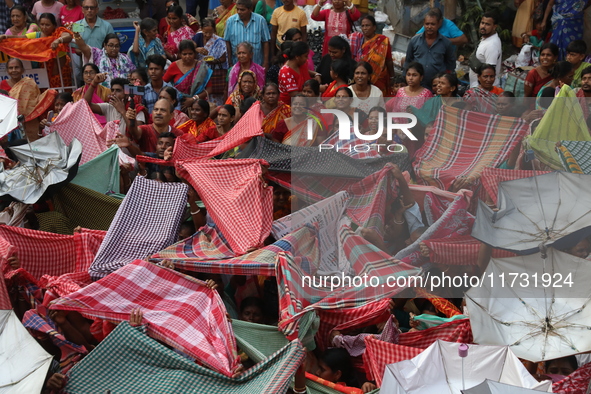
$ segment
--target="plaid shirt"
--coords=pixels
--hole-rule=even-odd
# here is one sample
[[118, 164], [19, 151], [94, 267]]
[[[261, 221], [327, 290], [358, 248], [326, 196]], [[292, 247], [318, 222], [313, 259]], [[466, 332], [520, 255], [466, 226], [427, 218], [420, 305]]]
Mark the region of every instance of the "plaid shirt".
[[[3, 34], [12, 24], [10, 17], [10, 8], [8, 7], [7, 6], [5, 1], [1, 1], [3, 2], [0, 2], [0, 33]], [[20, 4], [20, 0], [14, 0], [14, 4]]]
[[[152, 87], [151, 83], [145, 85], [145, 93], [142, 100], [142, 104], [147, 108], [149, 113], [151, 114], [153, 110], [155, 104], [158, 100], [159, 96], [159, 92], [157, 93]], [[182, 100], [183, 94], [177, 91], [178, 102], [180, 103]], [[168, 82], [163, 82], [163, 86], [175, 87]], [[180, 105], [176, 105], [178, 106], [174, 109], [180, 109]]]

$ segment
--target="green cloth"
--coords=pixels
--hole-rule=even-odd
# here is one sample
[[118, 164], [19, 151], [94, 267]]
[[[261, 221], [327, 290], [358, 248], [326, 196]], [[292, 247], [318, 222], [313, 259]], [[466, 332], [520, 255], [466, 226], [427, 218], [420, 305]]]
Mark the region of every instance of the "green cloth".
[[[258, 1], [256, 4], [254, 12], [264, 17], [269, 25], [270, 25], [271, 17], [273, 13], [274, 9], [268, 6], [264, 0], [262, 1]], [[266, 15], [263, 15], [264, 9], [263, 7], [266, 7]]]
[[232, 320], [232, 326], [238, 347], [245, 353], [255, 362], [259, 362], [288, 344], [289, 342], [283, 333], [278, 330], [277, 326], [266, 325], [248, 322], [240, 320]]
[[420, 125], [425, 126], [430, 123], [435, 121], [436, 118], [442, 105], [442, 101], [441, 96], [436, 96], [426, 100], [424, 104], [420, 109], [413, 106], [409, 106], [408, 111], [416, 116], [418, 121]]
[[589, 154], [591, 151], [591, 141], [561, 141], [563, 149], [559, 150], [560, 157], [565, 171], [577, 173], [591, 174], [591, 155]]
[[304, 358], [304, 350], [297, 340], [288, 344], [268, 359], [254, 366], [235, 379], [230, 378], [201, 366], [175, 352], [146, 335], [144, 327], [131, 327], [128, 322], [123, 322], [88, 355], [72, 368], [64, 392], [72, 394], [77, 393], [140, 393], [144, 394], [157, 393], [234, 394], [285, 393], [297, 368]]
[[70, 220], [60, 212], [52, 211], [37, 213], [36, 215], [39, 225], [39, 230], [58, 234], [71, 235], [73, 234], [73, 230], [75, 226], [72, 225]]
[[118, 154], [119, 156], [119, 147], [114, 144], [111, 147], [93, 159], [84, 164], [79, 166], [78, 172], [76, 176], [71, 182], [72, 183], [88, 188], [103, 194], [120, 191], [120, 172]]
[[570, 84], [573, 89], [581, 87], [582, 71], [586, 68], [590, 66], [591, 66], [591, 64], [583, 61], [580, 66], [576, 69], [573, 78], [573, 82]]
[[107, 231], [121, 203], [121, 200], [114, 198], [84, 187], [70, 183], [55, 193], [52, 199], [56, 210], [64, 215], [69, 219], [72, 226], [80, 226], [86, 228]]
[[526, 138], [527, 146], [535, 152], [536, 157], [544, 164], [555, 170], [563, 170], [563, 166], [556, 150], [556, 143], [561, 140], [576, 141], [590, 141], [591, 137], [588, 130], [583, 113], [582, 108], [574, 92], [569, 86], [565, 85], [561, 89], [544, 115], [532, 135]]

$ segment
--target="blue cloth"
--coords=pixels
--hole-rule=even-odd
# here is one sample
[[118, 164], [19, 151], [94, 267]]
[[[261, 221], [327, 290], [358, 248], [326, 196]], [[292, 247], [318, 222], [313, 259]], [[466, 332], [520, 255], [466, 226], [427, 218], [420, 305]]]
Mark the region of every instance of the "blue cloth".
[[425, 74], [421, 84], [424, 87], [430, 89], [434, 77], [437, 73], [444, 72], [454, 72], [456, 64], [455, 53], [455, 48], [449, 39], [439, 34], [437, 38], [430, 47], [427, 43], [423, 34], [418, 34], [410, 40], [407, 50], [404, 71], [406, 72], [410, 63], [416, 61], [423, 65]]
[[[152, 87], [151, 83], [145, 85], [145, 93], [142, 100], [142, 103], [147, 109], [150, 114], [152, 113], [154, 105], [158, 101], [159, 95]], [[174, 87], [169, 83], [163, 81], [163, 86]], [[182, 97], [181, 93], [177, 91], [177, 97], [180, 104], [180, 97]], [[176, 109], [180, 109], [178, 104]]]
[[249, 42], [253, 47], [253, 61], [262, 66], [264, 61], [263, 48], [263, 43], [270, 41], [270, 35], [266, 20], [260, 15], [251, 12], [251, 19], [245, 27], [238, 14], [234, 15], [227, 19], [224, 40], [230, 42], [232, 49], [232, 63], [236, 64], [237, 60], [236, 55], [236, 48], [238, 44], [245, 41]]
[[80, 34], [83, 39], [88, 46], [98, 48], [103, 48], [103, 41], [107, 34], [114, 33], [114, 29], [110, 23], [104, 20], [99, 17], [98, 16], [95, 25], [93, 28], [90, 27], [85, 19], [75, 22], [80, 24], [84, 27], [84, 31]]
[[552, 35], [550, 41], [558, 46], [560, 50], [559, 56], [560, 60], [566, 60], [566, 49], [569, 43], [575, 40], [583, 40], [584, 18], [584, 11], [587, 0], [555, 0], [553, 8], [553, 14], [551, 19], [552, 23]]
[[[461, 36], [464, 34], [463, 31], [458, 28], [454, 22], [448, 19], [444, 18], [442, 25], [437, 32], [445, 37], [450, 38], [456, 38]], [[424, 27], [420, 27], [422, 28], [416, 34], [420, 34], [424, 32]]]

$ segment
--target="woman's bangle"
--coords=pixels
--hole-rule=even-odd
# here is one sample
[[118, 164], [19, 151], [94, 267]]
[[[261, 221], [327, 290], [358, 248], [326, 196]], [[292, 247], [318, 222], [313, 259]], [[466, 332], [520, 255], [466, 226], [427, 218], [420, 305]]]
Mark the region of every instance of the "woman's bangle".
[[191, 215], [195, 215], [199, 213], [200, 213], [201, 209], [199, 207], [198, 210], [193, 212], [190, 212]]
[[294, 388], [293, 391], [296, 394], [306, 394], [307, 392], [307, 387], [303, 387], [305, 388], [299, 389]]
[[399, 225], [401, 225], [405, 223], [405, 221], [403, 218], [402, 221], [399, 222], [394, 219], [393, 218], [393, 223]]

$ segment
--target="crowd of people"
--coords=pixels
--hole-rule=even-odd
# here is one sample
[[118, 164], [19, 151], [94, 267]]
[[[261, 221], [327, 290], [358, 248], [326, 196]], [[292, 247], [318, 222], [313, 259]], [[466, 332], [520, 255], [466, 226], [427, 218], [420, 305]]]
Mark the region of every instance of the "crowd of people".
[[[309, 17], [293, 0], [226, 0], [209, 12], [206, 2], [191, 2], [189, 14], [174, 0], [166, 1], [166, 16], [158, 20], [147, 17], [133, 24], [136, 33], [128, 53], [121, 53], [121, 40], [107, 19], [100, 18], [98, 0], [37, 1], [30, 8], [16, 0], [6, 0], [0, 9], [0, 49], [52, 51], [55, 55], [43, 64], [32, 61], [34, 67], [47, 67], [49, 89], [41, 89], [25, 72], [26, 56], [10, 58], [6, 64], [7, 78], [0, 81], [0, 93], [18, 101], [18, 114], [23, 116], [22, 136], [17, 129], [2, 140], [5, 169], [19, 162], [10, 148], [45, 137], [66, 106], [85, 101], [97, 122], [103, 126], [115, 120], [119, 131], [108, 144], [118, 146], [125, 155], [137, 159], [135, 167], [122, 163], [119, 194], [127, 194], [136, 176], [162, 182], [188, 182], [172, 167], [154, 163], [172, 160], [176, 140], [196, 147], [211, 141], [221, 141], [233, 133], [240, 119], [255, 111], [262, 120], [261, 135], [275, 144], [313, 148], [337, 138], [340, 124], [338, 116], [321, 112], [325, 109], [339, 109], [365, 134], [376, 135], [387, 122], [387, 112], [407, 112], [416, 115], [415, 140], [400, 132], [387, 141], [385, 133], [371, 142], [378, 144], [396, 143], [403, 146], [409, 163], [418, 158], [433, 132], [442, 107], [521, 119], [534, 127], [542, 121], [553, 100], [569, 87], [579, 100], [586, 121], [591, 111], [591, 64], [586, 62], [587, 48], [582, 35], [582, 14], [588, 3], [581, 0], [515, 1], [519, 8], [513, 38], [517, 45], [537, 40], [539, 62], [527, 73], [522, 94], [533, 101], [515, 101], [515, 92], [502, 90], [504, 47], [497, 32], [501, 17], [494, 12], [484, 12], [478, 26], [480, 38], [468, 60], [470, 70], [465, 79], [459, 79], [456, 72], [458, 49], [469, 42], [465, 34], [436, 7], [425, 13], [423, 26], [411, 40], [397, 74], [389, 37], [380, 33], [375, 17], [361, 13], [350, 0], [317, 1], [310, 19], [325, 22], [323, 47], [318, 65], [307, 41]], [[306, 372], [314, 374], [324, 382], [357, 388], [365, 394], [377, 388], [376, 381], [368, 381], [358, 368], [358, 331], [329, 333], [331, 347], [322, 352], [310, 352], [295, 376], [294, 394], [306, 393]], [[268, 290], [269, 279], [188, 272], [218, 291], [231, 318], [255, 323], [277, 325], [279, 317], [277, 293]], [[359, 233], [376, 248], [392, 256], [417, 241], [427, 229], [420, 206], [409, 186], [409, 179], [396, 164], [392, 170], [400, 196], [385, 214], [388, 222], [383, 236], [366, 227]], [[363, 334], [381, 335], [382, 340], [393, 341], [402, 333], [421, 331], [418, 315], [434, 315], [444, 319], [465, 313], [461, 299], [444, 300], [446, 309], [432, 299], [405, 293], [389, 305], [394, 318], [364, 327]], [[90, 330], [90, 321], [77, 312], [52, 312], [48, 316], [68, 340], [90, 350], [100, 343]], [[180, 225], [179, 241], [190, 237], [213, 220], [192, 187], [187, 200], [190, 217]], [[578, 369], [579, 361], [573, 356], [546, 362], [545, 367], [523, 361], [536, 378], [558, 380]], [[305, 203], [284, 185], [273, 183], [273, 220], [287, 216]], [[499, 168], [543, 171], [554, 169], [524, 153], [525, 148], [518, 143]], [[30, 307], [22, 285], [9, 286], [15, 312], [21, 318]], [[591, 251], [591, 242], [582, 238], [563, 251], [586, 259]], [[46, 390], [59, 390], [65, 386], [66, 376], [56, 368], [47, 378]], [[456, 193], [472, 187], [478, 180], [458, 177], [446, 191]], [[232, 147], [214, 159], [238, 159], [249, 141]], [[361, 154], [342, 151], [356, 159], [388, 157], [395, 154], [385, 150]], [[21, 267], [16, 253], [3, 265], [4, 273]], [[491, 251], [483, 246], [476, 265], [482, 270]], [[141, 312], [132, 313], [132, 324], [141, 325]], [[39, 231], [39, 224], [32, 219], [21, 223]], [[421, 243], [421, 255], [428, 260], [430, 249]], [[254, 365], [243, 355], [243, 369]], [[33, 209], [52, 210], [45, 203]], [[57, 348], [46, 347], [59, 359]], [[174, 264], [166, 261], [161, 264], [174, 269]]]

